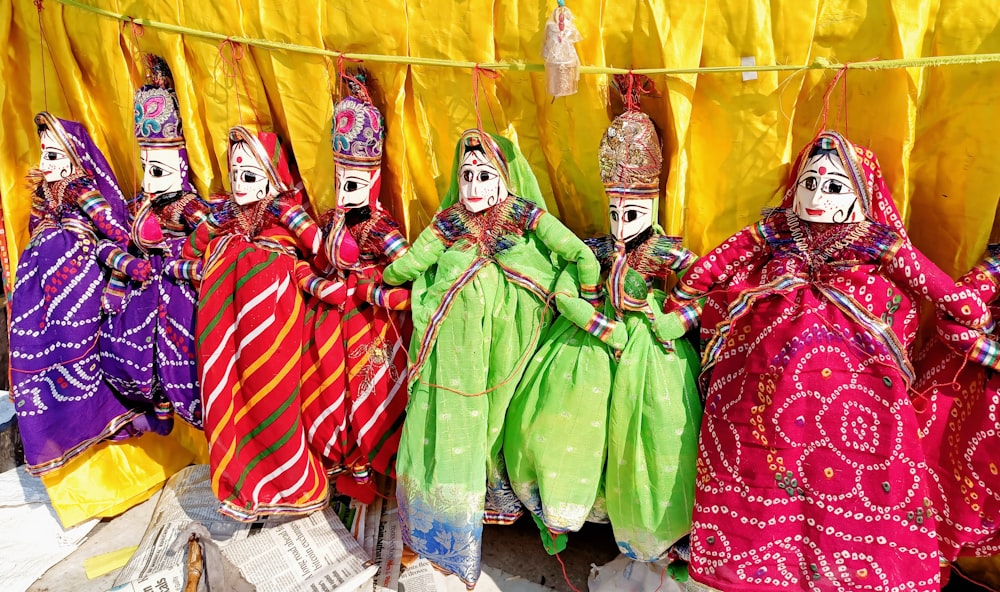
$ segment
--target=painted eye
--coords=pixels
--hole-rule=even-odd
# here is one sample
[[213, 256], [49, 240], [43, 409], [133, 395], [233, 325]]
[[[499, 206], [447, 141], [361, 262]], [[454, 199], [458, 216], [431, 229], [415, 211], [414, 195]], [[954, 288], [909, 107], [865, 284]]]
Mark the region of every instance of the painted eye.
[[352, 181], [345, 182], [344, 190], [348, 192], [352, 192], [357, 191], [360, 187], [357, 181]]
[[473, 172], [467, 170], [462, 172], [462, 178], [465, 182], [470, 183], [473, 181]]
[[60, 155], [58, 153], [50, 151], [48, 151], [43, 154], [43, 158], [46, 160], [55, 161], [53, 160], [58, 160]]
[[839, 181], [834, 179], [828, 179], [823, 186], [823, 192], [831, 194], [846, 194], [851, 193], [850, 189], [846, 185]]
[[619, 216], [618, 211], [614, 210], [610, 212], [610, 217], [612, 221], [617, 222], [619, 221]]
[[639, 215], [638, 211], [632, 210], [627, 210], [624, 215], [624, 221], [628, 223], [633, 222], [638, 219]]
[[799, 183], [806, 189], [810, 191], [815, 191], [818, 185], [816, 177], [808, 177], [804, 179]]
[[253, 183], [257, 182], [261, 180], [260, 176], [252, 172], [246, 171], [239, 174], [239, 179], [245, 183]]
[[166, 175], [166, 171], [158, 166], [154, 166], [149, 169], [150, 176], [158, 178]]
[[492, 174], [486, 171], [481, 171], [478, 176], [478, 180], [481, 182], [485, 182], [489, 181], [493, 178]]

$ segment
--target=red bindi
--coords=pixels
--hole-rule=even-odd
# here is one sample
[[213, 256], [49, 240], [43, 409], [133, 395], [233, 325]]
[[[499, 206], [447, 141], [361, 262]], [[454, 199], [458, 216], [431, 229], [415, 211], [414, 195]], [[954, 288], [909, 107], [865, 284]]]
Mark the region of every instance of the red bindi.
[[236, 162], [238, 163], [242, 163], [243, 160], [241, 156], [239, 156], [236, 158]]
[[45, 143], [44, 145], [43, 143], [41, 146], [42, 149], [45, 149], [46, 147]]
[[819, 174], [824, 175], [822, 174], [826, 174], [827, 170], [826, 168], [821, 166], [820, 168], [819, 166]]
[[473, 159], [472, 162], [473, 165], [477, 165], [478, 163], [476, 159]]

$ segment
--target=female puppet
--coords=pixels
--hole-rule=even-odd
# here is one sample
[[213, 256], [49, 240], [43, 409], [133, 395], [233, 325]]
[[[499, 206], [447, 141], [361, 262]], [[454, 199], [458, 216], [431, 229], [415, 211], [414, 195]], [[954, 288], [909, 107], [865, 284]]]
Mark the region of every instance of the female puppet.
[[30, 240], [19, 262], [13, 294], [10, 334], [12, 389], [29, 471], [38, 475], [57, 468], [92, 445], [113, 435], [124, 436], [147, 429], [142, 412], [120, 403], [103, 377], [98, 344], [103, 298], [107, 282], [107, 269], [115, 269], [141, 282], [149, 276], [149, 264], [127, 255], [128, 235], [125, 225], [125, 202], [114, 175], [103, 156], [81, 124], [56, 118], [44, 111], [35, 117], [41, 144], [41, 167], [31, 175], [37, 181], [29, 225]]
[[[944, 315], [939, 321], [939, 331], [944, 339], [932, 341], [916, 360], [919, 377], [916, 388], [927, 396], [919, 400], [921, 427], [931, 482], [929, 486], [937, 518], [937, 532], [942, 559], [950, 563], [961, 556], [993, 556], [1000, 553], [1000, 463], [995, 453], [1000, 439], [1000, 416], [997, 406], [1000, 378], [995, 371], [1000, 361], [1000, 345], [995, 341], [985, 341], [965, 354], [956, 353], [951, 347], [951, 337], [962, 329]], [[1000, 312], [1000, 245], [992, 239], [984, 259], [956, 283], [976, 293], [989, 305], [995, 319]]]
[[662, 155], [652, 120], [638, 109], [637, 95], [626, 99], [629, 110], [615, 119], [602, 138], [599, 153], [601, 175], [609, 201], [611, 234], [586, 240], [608, 274], [603, 311], [610, 318], [618, 318], [627, 330], [627, 344], [618, 354], [570, 322], [568, 314], [556, 320], [547, 340], [530, 365], [512, 403], [505, 438], [509, 474], [517, 494], [553, 534], [581, 528], [598, 495], [607, 448], [606, 505], [621, 550], [634, 559], [655, 560], [690, 529], [698, 429], [701, 412], [696, 383], [697, 353], [682, 337], [686, 329], [661, 311], [666, 295], [653, 284], [686, 267], [696, 258], [675, 237], [664, 236], [655, 223]]
[[982, 328], [990, 318], [980, 298], [956, 285], [910, 244], [872, 151], [853, 145], [836, 132], [825, 131], [803, 150], [796, 162], [780, 209], [730, 238], [696, 263], [674, 291], [678, 303], [688, 303], [710, 292], [726, 294], [729, 313], [704, 355], [705, 414], [701, 431], [691, 545], [691, 589], [789, 590], [938, 590], [938, 562], [922, 452], [909, 393], [914, 374], [907, 354], [917, 328], [918, 298], [927, 299], [969, 328]]
[[202, 423], [201, 397], [198, 383], [194, 339], [197, 290], [192, 284], [194, 263], [180, 260], [183, 243], [208, 213], [208, 206], [195, 192], [189, 180], [189, 168], [176, 96], [170, 71], [166, 63], [158, 56], [147, 54], [147, 83], [135, 93], [135, 136], [139, 144], [144, 173], [141, 192], [136, 198], [131, 230], [132, 241], [142, 258], [151, 264], [152, 272], [147, 281], [127, 283], [121, 304], [107, 316], [101, 334], [101, 352], [105, 376], [118, 393], [129, 399], [151, 404], [164, 429], [169, 430], [173, 413], [199, 429]]
[[230, 128], [228, 157], [232, 194], [224, 208], [200, 225], [185, 248], [185, 257], [203, 261], [197, 318], [198, 348], [204, 408], [204, 428], [208, 439], [213, 490], [222, 503], [221, 511], [240, 520], [252, 520], [264, 514], [306, 513], [323, 507], [327, 501], [328, 481], [319, 458], [309, 448], [302, 420], [299, 395], [304, 312], [300, 288], [320, 298], [344, 301], [343, 285], [316, 277], [299, 257], [305, 249], [278, 219], [298, 199], [286, 159], [276, 135], [266, 132], [253, 133], [241, 126]]
[[[400, 332], [409, 319], [393, 310], [409, 309], [409, 289], [380, 287], [382, 269], [405, 253], [409, 246], [394, 220], [379, 202], [384, 123], [360, 77], [348, 76], [346, 81], [352, 93], [335, 106], [332, 141], [336, 172], [337, 207], [326, 214], [324, 256], [332, 266], [332, 272], [356, 289], [343, 313], [340, 326], [332, 328], [339, 314], [328, 305], [317, 303], [322, 311], [314, 315], [312, 348], [320, 351], [306, 354], [317, 359], [329, 358], [343, 370], [317, 372], [315, 380], [328, 381], [333, 373], [346, 370], [346, 389], [325, 386], [335, 399], [331, 406], [329, 397], [320, 395], [316, 400], [324, 425], [314, 425], [309, 431], [318, 430], [324, 435], [317, 444], [341, 472], [336, 484], [339, 491], [370, 503], [376, 494], [371, 472], [395, 477], [395, 462], [406, 404], [406, 352]], [[329, 343], [332, 338], [340, 339], [340, 344]], [[304, 411], [310, 416], [312, 405]]]
[[[533, 353], [548, 324], [547, 302], [563, 260], [577, 265], [581, 283], [594, 295], [600, 267], [586, 246], [546, 211], [535, 179], [524, 158], [510, 141], [474, 129], [464, 132], [456, 148], [451, 186], [430, 226], [421, 233], [408, 252], [386, 268], [383, 279], [394, 286], [414, 279], [413, 298], [414, 333], [411, 348], [410, 395], [397, 464], [399, 502], [405, 541], [418, 553], [472, 586], [479, 577], [482, 523], [511, 523], [522, 509], [508, 482], [501, 449], [506, 409], [524, 368], [525, 359]], [[593, 306], [579, 299], [578, 303], [593, 313]]]

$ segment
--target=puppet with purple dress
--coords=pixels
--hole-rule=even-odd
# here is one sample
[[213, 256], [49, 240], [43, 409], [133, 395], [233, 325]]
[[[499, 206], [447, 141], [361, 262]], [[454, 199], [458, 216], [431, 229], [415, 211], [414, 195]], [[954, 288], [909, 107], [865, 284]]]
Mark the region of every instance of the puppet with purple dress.
[[119, 400], [103, 377], [98, 340], [109, 268], [142, 282], [150, 275], [149, 263], [129, 255], [124, 197], [107, 162], [81, 124], [59, 119], [44, 111], [35, 117], [41, 145], [40, 169], [30, 175], [36, 183], [29, 226], [30, 239], [18, 266], [11, 301], [10, 333], [12, 389], [29, 472], [39, 475], [57, 468], [92, 445], [111, 436], [125, 437], [148, 428], [141, 411]]
[[118, 393], [129, 400], [149, 404], [159, 421], [153, 422], [157, 430], [169, 432], [174, 414], [195, 427], [201, 428], [202, 416], [194, 338], [197, 297], [194, 262], [180, 260], [181, 250], [189, 235], [208, 214], [208, 207], [191, 185], [181, 119], [169, 67], [159, 56], [147, 54], [147, 83], [136, 91], [134, 107], [135, 135], [138, 142], [144, 173], [141, 190], [134, 200], [131, 237], [135, 252], [151, 265], [151, 275], [143, 281], [134, 280], [126, 284], [120, 303], [110, 310], [101, 330], [101, 358], [106, 379]]

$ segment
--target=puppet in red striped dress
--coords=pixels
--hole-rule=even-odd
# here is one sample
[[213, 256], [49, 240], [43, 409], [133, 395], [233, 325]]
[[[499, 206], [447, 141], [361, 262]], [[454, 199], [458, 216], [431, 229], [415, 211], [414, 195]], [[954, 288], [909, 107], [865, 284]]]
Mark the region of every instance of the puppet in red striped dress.
[[[202, 260], [197, 329], [205, 431], [208, 438], [213, 490], [222, 503], [221, 512], [245, 521], [269, 514], [310, 512], [325, 506], [329, 484], [319, 457], [309, 447], [302, 415], [300, 392], [304, 311], [302, 290], [332, 303], [342, 302], [347, 292], [342, 284], [317, 277], [299, 256], [309, 248], [287, 228], [301, 210], [285, 156], [274, 133], [253, 133], [239, 125], [229, 132], [229, 164], [233, 195], [223, 208], [199, 226], [185, 250], [185, 256]], [[318, 235], [304, 238], [319, 241]]]

